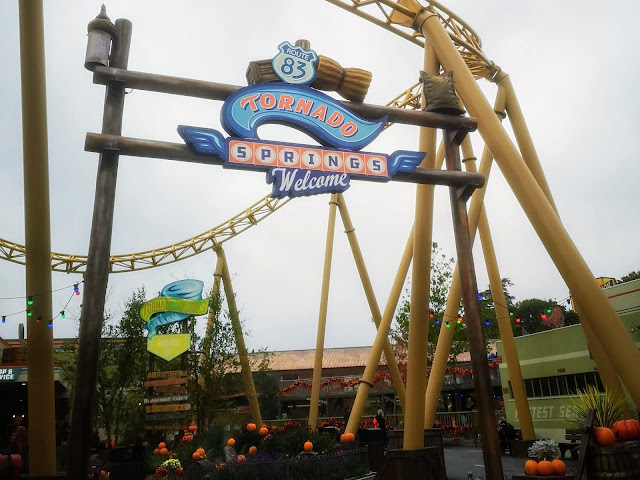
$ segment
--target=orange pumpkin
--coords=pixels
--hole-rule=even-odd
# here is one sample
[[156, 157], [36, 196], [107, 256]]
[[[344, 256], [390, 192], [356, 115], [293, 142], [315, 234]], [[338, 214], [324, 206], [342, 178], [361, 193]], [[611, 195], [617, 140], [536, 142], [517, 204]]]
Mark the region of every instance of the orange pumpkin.
[[544, 476], [549, 476], [554, 474], [554, 469], [551, 462], [546, 460], [541, 460], [543, 461], [538, 462], [538, 474]]
[[257, 448], [255, 446], [251, 446], [248, 451], [249, 455], [255, 455], [257, 452]]
[[180, 476], [183, 472], [183, 467], [178, 467], [176, 470], [176, 471]]
[[265, 426], [264, 426], [260, 428], [259, 433], [260, 435], [264, 437], [265, 436], [268, 434], [268, 428]]
[[238, 462], [244, 462], [246, 459], [247, 458], [243, 455], [238, 455], [237, 458]]
[[158, 446], [159, 450], [160, 449], [166, 448], [166, 443], [164, 442], [160, 442]]
[[538, 472], [538, 463], [534, 460], [529, 460], [525, 462], [524, 470], [526, 475], [531, 476], [537, 476]]
[[311, 452], [313, 449], [313, 445], [310, 441], [306, 441], [308, 442], [305, 442], [303, 447], [305, 452]]
[[206, 453], [204, 449], [203, 448], [199, 448], [195, 451], [201, 456], [199, 457], [205, 457], [206, 455]]
[[615, 436], [614, 432], [610, 428], [602, 427], [596, 427], [594, 430], [594, 436], [596, 444], [600, 446], [607, 446], [615, 444]]
[[197, 431], [197, 427], [198, 426], [192, 425], [188, 427], [188, 431], [193, 433]]
[[252, 432], [256, 431], [257, 426], [256, 425], [255, 423], [248, 423], [246, 429], [247, 427], [247, 431]]
[[156, 448], [153, 452], [155, 455], [159, 455], [160, 449]]
[[227, 442], [228, 447], [229, 446], [234, 447], [236, 442], [235, 441], [233, 438], [229, 438]]
[[201, 459], [201, 457], [197, 451], [192, 454], [192, 458], [195, 462], [196, 461]]
[[346, 443], [348, 442], [347, 438], [347, 434], [346, 433], [342, 433], [344, 434], [341, 434], [340, 439], [341, 443]]
[[612, 429], [616, 437], [621, 440], [626, 441], [631, 440], [640, 439], [640, 423], [636, 420], [631, 419], [627, 420], [622, 420], [618, 421], [613, 424]]
[[353, 433], [348, 433], [344, 434], [347, 435], [347, 441], [350, 442], [354, 442], [355, 440], [355, 434]]
[[551, 461], [551, 463], [554, 471], [554, 475], [559, 476], [563, 476], [567, 473], [567, 468], [565, 464], [562, 460], [559, 459], [555, 459]]
[[160, 452], [159, 450], [160, 455], [168, 455], [168, 449], [166, 448], [160, 448]]

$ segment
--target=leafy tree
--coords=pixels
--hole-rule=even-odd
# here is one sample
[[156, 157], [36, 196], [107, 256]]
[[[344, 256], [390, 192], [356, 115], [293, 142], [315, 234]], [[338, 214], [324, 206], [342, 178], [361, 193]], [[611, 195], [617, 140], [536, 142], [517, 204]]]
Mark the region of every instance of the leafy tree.
[[262, 369], [253, 374], [256, 389], [259, 394], [259, 401], [261, 412], [263, 419], [276, 419], [279, 413], [279, 406], [280, 400], [278, 396], [279, 386], [279, 380], [270, 370]]
[[545, 331], [552, 329], [553, 327], [546, 325], [543, 321], [542, 315], [549, 315], [554, 308], [561, 308], [565, 317], [564, 326], [579, 324], [579, 317], [575, 312], [566, 310], [563, 306], [559, 305], [553, 300], [543, 300], [534, 298], [532, 299], [527, 299], [517, 303], [514, 309], [514, 322], [516, 318], [520, 318], [520, 323], [514, 323], [514, 334], [517, 336]]
[[[147, 357], [146, 342], [144, 335], [145, 325], [139, 314], [140, 308], [145, 301], [145, 289], [141, 288], [134, 292], [127, 301], [125, 311], [117, 324], [109, 323], [110, 315], [106, 314], [103, 323], [94, 410], [94, 425], [105, 428], [107, 438], [113, 438], [117, 444], [125, 426], [132, 432], [140, 432], [144, 424], [144, 411], [139, 404], [144, 394], [142, 386], [147, 371], [146, 362]], [[72, 384], [75, 383], [77, 357], [76, 352], [77, 346], [75, 342], [62, 346], [65, 353], [61, 357], [61, 362]]]
[[233, 329], [226, 312], [222, 310], [222, 296], [218, 291], [217, 294], [212, 293], [210, 300], [210, 316], [204, 338], [199, 337], [192, 328], [192, 346], [197, 348], [197, 355], [190, 355], [188, 389], [190, 396], [190, 401], [194, 409], [196, 423], [200, 432], [205, 431], [212, 422], [217, 411], [231, 405], [226, 395], [230, 392], [230, 377], [240, 367]]
[[633, 280], [640, 279], [640, 270], [638, 271], [632, 271], [628, 273], [628, 274], [621, 277], [622, 282], [627, 282]]
[[[490, 286], [487, 286], [487, 289], [479, 293], [479, 300], [481, 315], [481, 320], [483, 323], [484, 336], [487, 341], [500, 339], [500, 333], [497, 321], [494, 302]], [[510, 313], [514, 311], [514, 298], [509, 292], [509, 287], [513, 286], [512, 281], [508, 278], [503, 278], [501, 281], [506, 303], [505, 307], [506, 307]], [[489, 325], [485, 324], [489, 321]]]
[[[430, 298], [429, 308], [433, 319], [429, 323], [429, 338], [436, 339], [441, 327], [444, 323], [443, 316], [453, 275], [454, 259], [445, 255], [437, 243], [433, 241], [432, 248], [431, 261]], [[390, 335], [394, 343], [398, 362], [401, 368], [406, 361], [406, 354], [408, 345], [410, 310], [410, 295], [407, 290], [396, 313]], [[429, 343], [429, 356], [431, 361], [435, 347], [435, 343]]]

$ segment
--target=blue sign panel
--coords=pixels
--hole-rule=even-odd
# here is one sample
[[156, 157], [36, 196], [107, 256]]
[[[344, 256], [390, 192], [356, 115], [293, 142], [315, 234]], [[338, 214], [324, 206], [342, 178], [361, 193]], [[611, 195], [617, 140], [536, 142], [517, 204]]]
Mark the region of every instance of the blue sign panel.
[[257, 139], [257, 129], [260, 125], [268, 123], [286, 124], [305, 131], [322, 144], [350, 150], [359, 150], [373, 141], [384, 128], [387, 120], [386, 116], [378, 120], [370, 121], [359, 117], [333, 98], [309, 87], [289, 85], [282, 83], [262, 83], [243, 88], [233, 93], [223, 104], [221, 115], [222, 125], [229, 134], [244, 138]]
[[349, 188], [351, 175], [366, 180], [381, 181], [386, 182], [399, 171], [412, 172], [425, 156], [422, 152], [397, 151], [390, 155], [375, 153], [329, 149], [324, 147], [228, 137], [215, 130], [188, 126], [179, 126], [178, 132], [194, 152], [217, 156], [224, 159], [224, 167], [238, 169], [267, 170], [267, 182], [273, 185], [271, 196], [275, 198], [303, 196], [329, 192], [340, 193]]
[[[278, 198], [289, 196], [293, 197], [325, 193], [340, 193], [349, 188], [351, 178], [387, 182], [398, 172], [413, 172], [424, 158], [424, 152], [396, 151], [390, 155], [359, 151], [374, 140], [384, 129], [388, 117], [372, 120], [361, 118], [334, 98], [304, 85], [314, 80], [317, 57], [315, 52], [284, 42], [279, 45], [279, 52], [272, 62], [273, 71], [286, 83], [270, 82], [256, 84], [237, 90], [226, 99], [221, 111], [221, 124], [230, 137], [212, 129], [180, 125], [177, 130], [190, 149], [199, 154], [222, 158], [227, 168], [267, 171], [267, 180], [273, 187], [271, 196]], [[321, 146], [305, 145], [262, 141], [257, 134], [258, 127], [269, 123], [286, 125], [304, 132], [319, 142]]]

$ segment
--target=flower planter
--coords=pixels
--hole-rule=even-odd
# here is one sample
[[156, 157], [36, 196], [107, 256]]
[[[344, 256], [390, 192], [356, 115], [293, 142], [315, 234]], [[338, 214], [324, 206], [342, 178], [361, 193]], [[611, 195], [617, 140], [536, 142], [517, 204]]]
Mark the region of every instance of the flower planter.
[[636, 441], [618, 442], [610, 446], [602, 446], [590, 445], [587, 452], [586, 459], [586, 471], [588, 480], [607, 479], [640, 479], [640, 441]]

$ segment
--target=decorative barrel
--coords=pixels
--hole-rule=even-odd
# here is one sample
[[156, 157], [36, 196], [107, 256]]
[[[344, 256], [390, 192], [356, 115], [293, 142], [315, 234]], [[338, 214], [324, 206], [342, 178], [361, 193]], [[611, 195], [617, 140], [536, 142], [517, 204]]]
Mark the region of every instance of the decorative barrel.
[[625, 442], [618, 442], [610, 446], [597, 446], [593, 445], [589, 447], [586, 457], [586, 471], [588, 480], [607, 479], [640, 479], [640, 441], [629, 441]]

